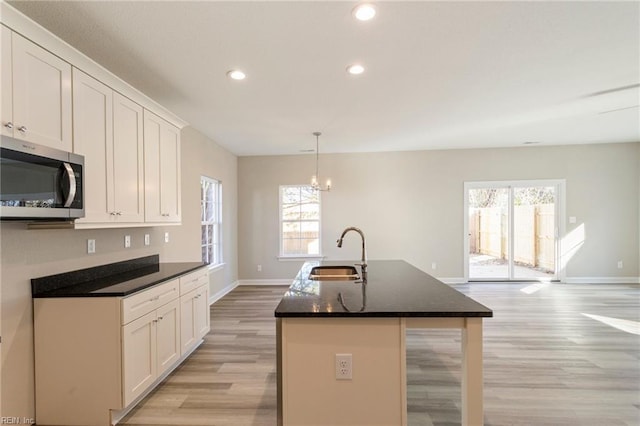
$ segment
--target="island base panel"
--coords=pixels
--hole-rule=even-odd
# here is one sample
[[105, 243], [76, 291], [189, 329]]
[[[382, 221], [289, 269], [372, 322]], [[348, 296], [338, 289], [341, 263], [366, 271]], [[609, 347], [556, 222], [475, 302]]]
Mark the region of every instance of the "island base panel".
[[[281, 347], [279, 364], [282, 384], [282, 392], [279, 403], [282, 415], [279, 424], [300, 426], [309, 425], [406, 425], [406, 366], [404, 346], [404, 333], [400, 318], [280, 318], [279, 342]], [[353, 356], [353, 380], [336, 380], [335, 375], [335, 354], [346, 354]]]

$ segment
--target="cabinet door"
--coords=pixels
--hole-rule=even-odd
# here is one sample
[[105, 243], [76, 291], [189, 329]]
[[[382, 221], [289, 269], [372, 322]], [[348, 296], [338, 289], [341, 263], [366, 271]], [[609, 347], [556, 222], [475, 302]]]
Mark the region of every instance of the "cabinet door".
[[144, 110], [144, 144], [145, 166], [145, 221], [150, 222], [180, 222], [181, 218], [180, 205], [180, 132], [177, 128], [151, 112]]
[[198, 338], [196, 328], [195, 319], [194, 321], [195, 308], [194, 303], [197, 290], [190, 292], [180, 298], [180, 316], [181, 320], [180, 323], [181, 355], [183, 355], [189, 351], [196, 343]]
[[179, 359], [181, 354], [180, 339], [180, 330], [179, 326], [180, 322], [180, 305], [179, 298], [161, 307], [157, 311], [157, 375], [159, 376], [167, 370]]
[[13, 117], [14, 137], [35, 143], [66, 151], [72, 151], [72, 119], [71, 68], [69, 64], [19, 35], [13, 32], [12, 37]]
[[168, 222], [181, 222], [181, 208], [180, 175], [181, 171], [180, 164], [180, 130], [166, 122], [161, 135], [160, 154], [160, 167], [161, 173], [160, 177], [161, 211]]
[[156, 312], [154, 311], [123, 326], [122, 338], [123, 348], [123, 386], [124, 406], [129, 405], [132, 401], [143, 393], [154, 381], [157, 376], [156, 335]]
[[113, 184], [113, 167], [108, 167], [107, 154], [113, 142], [113, 91], [108, 87], [75, 68], [72, 73], [73, 81], [73, 106], [74, 152], [85, 157], [84, 191], [85, 209], [85, 218], [76, 220], [78, 223], [89, 222], [109, 222], [112, 218], [113, 207], [107, 197], [107, 187]]
[[2, 126], [0, 130], [3, 135], [13, 136], [13, 102], [12, 95], [13, 91], [12, 84], [12, 62], [11, 47], [12, 31], [0, 24], [0, 32], [1, 76], [1, 88], [0, 113], [2, 114], [1, 121]]
[[205, 285], [196, 290], [196, 295], [194, 299], [194, 316], [196, 336], [198, 340], [204, 337], [210, 331], [210, 316], [208, 298], [209, 291], [208, 289], [208, 285]]
[[112, 149], [107, 153], [107, 157], [111, 162], [114, 175], [113, 185], [108, 190], [108, 197], [113, 200], [114, 216], [118, 222], [144, 222], [143, 169], [144, 165], [143, 150], [143, 114], [142, 107], [114, 91], [113, 116], [113, 142]]

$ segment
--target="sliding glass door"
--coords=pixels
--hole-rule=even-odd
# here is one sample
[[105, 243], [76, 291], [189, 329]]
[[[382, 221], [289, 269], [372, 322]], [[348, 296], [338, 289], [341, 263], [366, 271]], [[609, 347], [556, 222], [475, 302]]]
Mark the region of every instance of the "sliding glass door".
[[466, 238], [465, 271], [466, 278], [471, 281], [508, 280], [557, 280], [558, 226], [558, 199], [562, 181], [518, 181], [516, 182], [475, 182], [465, 183], [465, 210], [467, 211], [465, 229]]

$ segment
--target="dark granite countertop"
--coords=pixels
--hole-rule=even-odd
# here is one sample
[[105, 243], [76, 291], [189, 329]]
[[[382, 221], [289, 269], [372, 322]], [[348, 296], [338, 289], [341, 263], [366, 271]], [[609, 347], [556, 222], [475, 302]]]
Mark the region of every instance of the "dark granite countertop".
[[[355, 261], [306, 262], [301, 269], [275, 311], [275, 317], [345, 317], [349, 316], [372, 317], [493, 317], [492, 310], [402, 260], [379, 260], [367, 262], [367, 284], [351, 281], [313, 281], [308, 279], [309, 272], [314, 265], [354, 265]], [[342, 303], [338, 298], [342, 294]]]
[[175, 278], [205, 266], [202, 262], [168, 263], [160, 263], [157, 255], [146, 257], [59, 274], [37, 278], [31, 280], [33, 298], [76, 297], [119, 297], [126, 296], [168, 280]]

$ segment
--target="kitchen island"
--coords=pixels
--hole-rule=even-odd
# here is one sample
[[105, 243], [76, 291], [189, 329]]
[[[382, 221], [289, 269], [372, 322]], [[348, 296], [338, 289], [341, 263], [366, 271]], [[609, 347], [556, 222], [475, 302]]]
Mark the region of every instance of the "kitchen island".
[[[494, 315], [490, 309], [400, 259], [368, 262], [367, 281], [310, 281], [309, 274], [312, 266], [352, 265], [354, 262], [308, 262], [304, 264], [275, 311], [277, 328], [278, 400], [278, 425], [407, 425], [405, 332], [407, 328], [456, 328], [462, 330], [462, 425], [483, 425], [482, 319]], [[352, 378], [338, 378], [345, 357], [352, 364], [347, 366]]]

